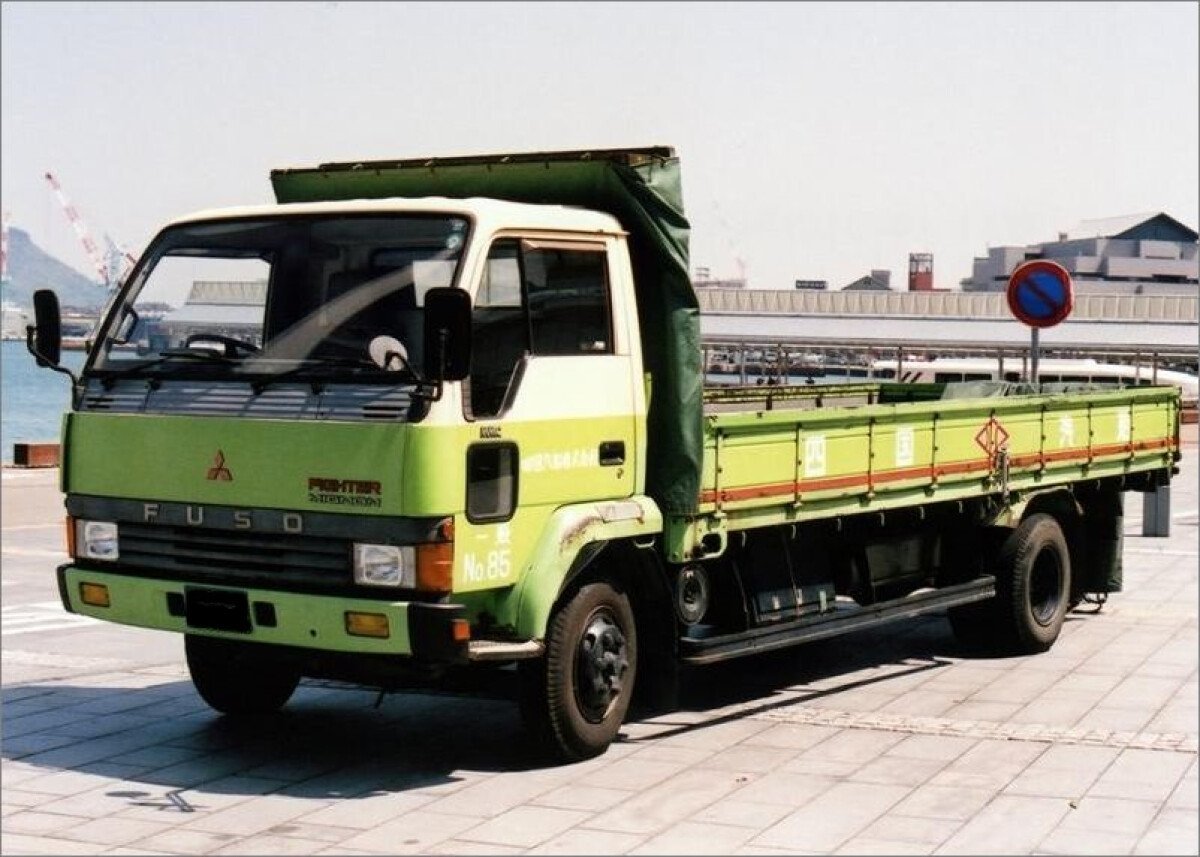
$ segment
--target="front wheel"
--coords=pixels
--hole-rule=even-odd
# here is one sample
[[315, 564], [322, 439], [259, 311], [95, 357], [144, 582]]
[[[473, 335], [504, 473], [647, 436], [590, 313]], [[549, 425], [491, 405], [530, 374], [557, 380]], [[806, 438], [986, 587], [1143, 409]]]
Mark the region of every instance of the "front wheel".
[[195, 689], [208, 705], [217, 711], [233, 716], [248, 716], [274, 713], [288, 701], [298, 685], [300, 676], [294, 669], [268, 656], [256, 645], [218, 638], [187, 635], [184, 640], [188, 667]]
[[637, 669], [637, 638], [632, 609], [627, 596], [605, 581], [582, 585], [554, 614], [546, 642], [545, 659], [523, 664], [521, 709], [527, 725], [564, 761], [576, 761], [600, 755], [613, 742], [628, 709]]

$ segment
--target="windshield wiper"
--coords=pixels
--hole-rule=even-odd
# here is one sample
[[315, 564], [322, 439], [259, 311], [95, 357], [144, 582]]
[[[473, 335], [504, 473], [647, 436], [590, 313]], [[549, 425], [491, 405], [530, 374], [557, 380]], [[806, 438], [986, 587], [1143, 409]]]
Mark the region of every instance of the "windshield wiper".
[[[406, 363], [401, 373], [384, 369], [368, 357], [338, 356], [320, 358], [310, 358], [291, 368], [281, 372], [255, 378], [251, 385], [255, 394], [261, 393], [270, 385], [326, 367], [341, 367], [367, 369], [389, 376], [400, 375], [397, 380], [420, 384], [424, 380]], [[314, 387], [320, 382], [313, 380]]]
[[180, 358], [208, 364], [233, 365], [242, 362], [208, 350], [199, 350], [187, 348], [170, 348], [159, 352], [157, 357], [131, 366], [114, 368], [99, 368], [92, 371], [99, 375], [107, 388], [117, 379], [137, 376], [145, 371]]

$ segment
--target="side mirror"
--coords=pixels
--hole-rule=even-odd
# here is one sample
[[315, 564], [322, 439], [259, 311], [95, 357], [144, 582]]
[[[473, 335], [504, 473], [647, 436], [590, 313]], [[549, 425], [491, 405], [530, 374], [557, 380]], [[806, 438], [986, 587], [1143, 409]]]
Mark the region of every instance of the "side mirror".
[[440, 287], [431, 289], [426, 293], [424, 303], [424, 365], [426, 375], [438, 380], [461, 380], [469, 376], [471, 359], [471, 302], [469, 294], [461, 289]]
[[52, 368], [59, 366], [61, 354], [61, 320], [59, 306], [56, 294], [50, 290], [42, 289], [34, 292], [33, 299], [36, 326], [27, 327], [27, 346], [39, 366]]

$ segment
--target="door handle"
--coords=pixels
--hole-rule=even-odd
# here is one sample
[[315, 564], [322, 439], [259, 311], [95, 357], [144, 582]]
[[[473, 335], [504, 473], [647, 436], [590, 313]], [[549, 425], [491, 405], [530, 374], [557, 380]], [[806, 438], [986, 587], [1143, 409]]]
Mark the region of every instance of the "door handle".
[[601, 466], [616, 466], [624, 463], [625, 459], [625, 446], [624, 441], [605, 441], [600, 444], [599, 449], [599, 462]]

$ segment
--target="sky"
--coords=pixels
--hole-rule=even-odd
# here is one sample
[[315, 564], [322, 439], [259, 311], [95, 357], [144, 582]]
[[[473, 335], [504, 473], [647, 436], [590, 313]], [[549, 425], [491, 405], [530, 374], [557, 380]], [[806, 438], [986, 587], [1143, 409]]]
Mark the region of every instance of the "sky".
[[893, 285], [905, 283], [909, 252], [933, 253], [935, 286], [954, 289], [988, 247], [1049, 241], [1083, 220], [1162, 210], [1196, 229], [1200, 188], [1198, 8], [1196, 3], [497, 3], [5, 3], [0, 4], [0, 201], [15, 225], [63, 261], [90, 275], [91, 265], [43, 174], [52, 170], [99, 243], [105, 234], [137, 253], [170, 218], [202, 208], [272, 202], [269, 170], [328, 162], [564, 149], [673, 146], [680, 157], [693, 264], [718, 277], [745, 276], [751, 288], [792, 288], [795, 279], [825, 279], [836, 289], [875, 269], [891, 269]]

